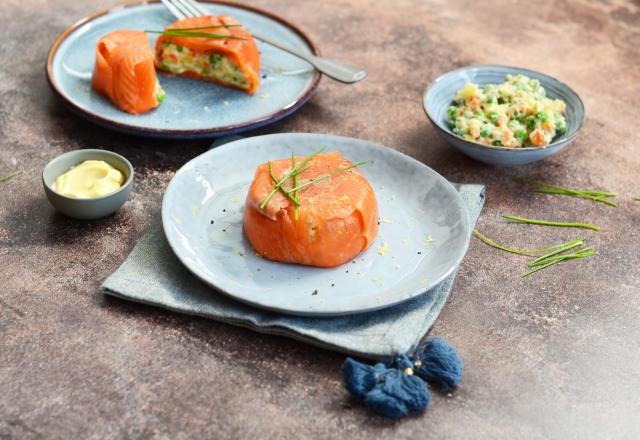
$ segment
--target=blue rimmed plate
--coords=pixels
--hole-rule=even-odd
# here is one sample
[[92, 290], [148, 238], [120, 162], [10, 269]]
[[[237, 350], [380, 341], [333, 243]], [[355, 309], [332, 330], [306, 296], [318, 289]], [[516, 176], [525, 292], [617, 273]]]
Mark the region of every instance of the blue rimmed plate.
[[[422, 103], [427, 116], [440, 135], [458, 150], [475, 159], [493, 165], [509, 166], [525, 164], [540, 160], [558, 152], [575, 140], [584, 122], [585, 114], [584, 106], [578, 94], [566, 84], [546, 74], [522, 68], [496, 65], [481, 65], [465, 67], [446, 73], [435, 80], [424, 93]], [[455, 94], [469, 82], [483, 86], [489, 84], [499, 84], [504, 82], [507, 74], [515, 75], [520, 74], [539, 80], [549, 98], [563, 100], [566, 104], [565, 116], [567, 123], [567, 130], [549, 145], [543, 148], [537, 147], [510, 148], [495, 146], [489, 146], [472, 142], [454, 134], [448, 124], [447, 109], [452, 105]]]
[[[362, 140], [328, 135], [295, 133], [267, 135], [239, 140], [211, 150], [187, 163], [176, 173], [165, 192], [162, 208], [163, 227], [169, 244], [182, 263], [193, 273], [217, 291], [254, 306], [294, 315], [326, 316], [359, 313], [384, 308], [414, 298], [439, 283], [459, 265], [466, 251], [470, 237], [469, 216], [461, 196], [442, 176], [423, 164], [397, 151]], [[290, 157], [292, 152], [298, 155], [309, 154], [322, 147], [340, 152], [353, 162], [364, 160], [371, 161], [360, 169], [376, 192], [380, 216], [379, 234], [373, 245], [351, 262], [336, 268], [328, 269], [272, 262], [257, 256], [242, 232], [242, 215], [245, 198], [257, 166], [269, 160]]]
[[[158, 2], [126, 3], [101, 11], [80, 21], [62, 33], [51, 47], [47, 63], [48, 80], [53, 90], [76, 113], [103, 126], [125, 132], [147, 136], [185, 138], [209, 137], [240, 132], [273, 123], [296, 111], [311, 97], [319, 82], [320, 74], [304, 61], [282, 51], [257, 41], [261, 56], [261, 87], [252, 97], [240, 91], [200, 81], [159, 74], [159, 79], [167, 94], [166, 100], [156, 109], [142, 115], [130, 115], [113, 106], [105, 97], [95, 92], [91, 86], [91, 76], [95, 59], [95, 46], [100, 37], [116, 29], [162, 29], [176, 19]], [[288, 45], [318, 55], [317, 49], [305, 34], [292, 24], [272, 14], [250, 6], [223, 1], [205, 1], [201, 3], [215, 15], [226, 14], [235, 17], [248, 28]], [[150, 36], [150, 44], [155, 44], [156, 35]]]

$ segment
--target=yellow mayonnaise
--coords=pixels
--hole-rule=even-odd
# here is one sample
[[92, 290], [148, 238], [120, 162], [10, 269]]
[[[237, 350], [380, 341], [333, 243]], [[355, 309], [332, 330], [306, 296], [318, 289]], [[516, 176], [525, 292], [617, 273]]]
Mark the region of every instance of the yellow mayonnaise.
[[54, 186], [54, 190], [62, 195], [74, 198], [94, 198], [103, 196], [116, 191], [123, 185], [125, 180], [123, 174], [105, 161], [95, 160], [87, 160], [78, 165], [73, 167], [65, 173], [57, 177]]

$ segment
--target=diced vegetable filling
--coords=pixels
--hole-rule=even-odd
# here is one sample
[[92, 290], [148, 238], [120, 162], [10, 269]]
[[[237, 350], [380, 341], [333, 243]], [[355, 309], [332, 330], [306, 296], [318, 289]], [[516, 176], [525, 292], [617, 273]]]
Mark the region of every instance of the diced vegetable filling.
[[469, 83], [455, 95], [454, 105], [448, 108], [448, 120], [453, 133], [468, 140], [487, 145], [500, 146], [512, 148], [527, 147], [544, 147], [550, 144], [555, 137], [566, 131], [566, 120], [564, 116], [566, 105], [563, 101], [549, 99], [539, 81], [523, 75], [507, 75], [504, 84], [489, 84], [481, 88], [477, 84]]
[[165, 43], [162, 48], [161, 61], [163, 69], [176, 74], [181, 74], [185, 72], [193, 72], [206, 77], [214, 78], [226, 84], [234, 85], [243, 88], [248, 88], [248, 82], [243, 71], [226, 56], [219, 54], [205, 54], [195, 53], [188, 48], [165, 41]]
[[161, 103], [166, 99], [166, 95], [159, 82], [156, 77], [156, 83], [155, 85], [154, 94], [158, 102]]

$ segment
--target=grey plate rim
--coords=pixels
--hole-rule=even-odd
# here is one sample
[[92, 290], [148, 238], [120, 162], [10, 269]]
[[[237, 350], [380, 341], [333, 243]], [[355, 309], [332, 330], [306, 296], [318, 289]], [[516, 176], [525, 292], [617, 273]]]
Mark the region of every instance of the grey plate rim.
[[[84, 25], [96, 19], [113, 11], [131, 7], [159, 3], [161, 0], [132, 0], [118, 3], [99, 10], [77, 21], [61, 33], [54, 41], [47, 55], [46, 67], [46, 77], [50, 87], [58, 98], [71, 110], [78, 115], [92, 122], [104, 127], [127, 133], [150, 137], [163, 138], [207, 138], [238, 133], [257, 128], [276, 122], [293, 113], [305, 104], [313, 95], [318, 87], [322, 74], [314, 69], [314, 77], [310, 85], [294, 100], [286, 107], [257, 119], [237, 124], [205, 129], [193, 129], [185, 130], [142, 127], [114, 121], [91, 111], [82, 108], [77, 105], [61, 91], [56, 81], [53, 71], [53, 61], [60, 46], [66, 39], [70, 35]], [[254, 6], [229, 0], [200, 0], [198, 1], [214, 4], [220, 4], [243, 9], [265, 16], [281, 23], [300, 36], [311, 49], [314, 55], [320, 56], [320, 51], [307, 34], [295, 25], [278, 15]]]
[[[550, 75], [530, 69], [513, 66], [494, 64], [484, 64], [480, 65], [472, 65], [463, 67], [449, 71], [439, 76], [428, 86], [424, 89], [422, 100], [422, 107], [431, 123], [448, 134], [464, 142], [473, 148], [483, 150], [490, 149], [507, 152], [534, 151], [554, 149], [556, 147], [561, 147], [560, 143], [568, 143], [574, 140], [577, 136], [584, 123], [586, 116], [586, 112], [584, 104], [579, 95], [566, 83]], [[558, 139], [545, 147], [531, 147], [511, 148], [489, 145], [485, 145], [470, 141], [455, 134], [442, 125], [431, 114], [427, 104], [427, 96], [436, 84], [446, 77], [453, 74], [471, 69], [483, 69], [485, 68], [497, 68], [510, 69], [524, 73], [535, 74], [557, 82], [567, 88], [577, 99], [580, 105], [582, 116], [578, 125], [570, 135], [562, 139]]]
[[[471, 222], [468, 210], [459, 192], [449, 181], [436, 171], [423, 163], [401, 152], [386, 146], [362, 139], [329, 134], [298, 132], [287, 132], [248, 137], [233, 141], [207, 151], [185, 163], [174, 175], [164, 191], [161, 209], [163, 232], [168, 243], [174, 254], [185, 268], [203, 282], [214, 289], [216, 293], [220, 293], [236, 301], [255, 307], [275, 312], [296, 316], [319, 317], [330, 317], [350, 315], [371, 312], [391, 307], [407, 301], [426, 293], [446, 279], [460, 265], [466, 254], [470, 245], [471, 231]], [[250, 140], [269, 138], [285, 137], [290, 135], [332, 138], [337, 142], [348, 139], [366, 143], [369, 147], [387, 152], [411, 163], [427, 172], [432, 174], [449, 188], [464, 214], [461, 220], [464, 224], [467, 237], [458, 255], [447, 270], [439, 277], [429, 281], [428, 284], [407, 294], [402, 298], [393, 301], [364, 308], [360, 307], [353, 309], [336, 312], [306, 311], [297, 309], [293, 310], [270, 305], [266, 302], [248, 300], [218, 286], [215, 282], [201, 275], [198, 270], [192, 268], [188, 261], [184, 260], [176, 249], [177, 245], [166, 231], [169, 229], [170, 216], [167, 195], [184, 169], [192, 167], [194, 162], [202, 159], [206, 156], [230, 149], [236, 148], [237, 144]]]

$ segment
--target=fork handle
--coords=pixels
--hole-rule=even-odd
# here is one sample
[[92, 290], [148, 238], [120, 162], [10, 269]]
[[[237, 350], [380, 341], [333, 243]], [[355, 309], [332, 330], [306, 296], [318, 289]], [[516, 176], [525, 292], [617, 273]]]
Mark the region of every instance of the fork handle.
[[354, 66], [349, 65], [338, 61], [312, 55], [295, 48], [285, 45], [256, 33], [250, 30], [253, 37], [298, 57], [308, 62], [319, 71], [332, 78], [343, 83], [355, 83], [365, 78], [367, 74], [367, 70]]

